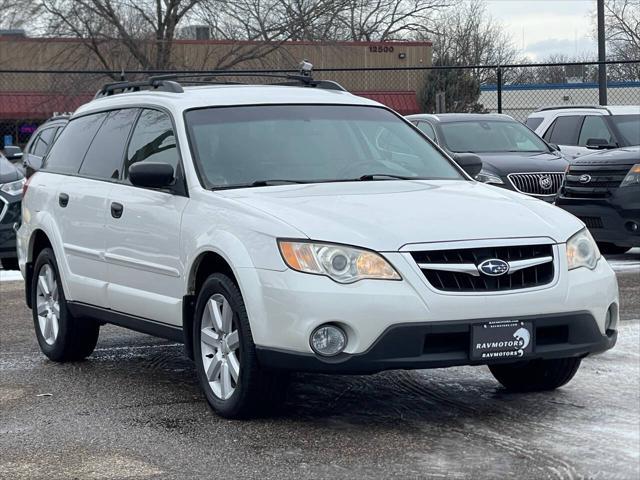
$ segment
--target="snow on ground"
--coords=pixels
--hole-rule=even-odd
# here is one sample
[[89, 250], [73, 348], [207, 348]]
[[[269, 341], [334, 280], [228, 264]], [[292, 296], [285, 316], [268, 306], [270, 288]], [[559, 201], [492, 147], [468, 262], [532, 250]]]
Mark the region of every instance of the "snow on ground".
[[22, 281], [23, 279], [21, 274], [20, 271], [10, 271], [0, 270], [0, 282], [5, 281]]

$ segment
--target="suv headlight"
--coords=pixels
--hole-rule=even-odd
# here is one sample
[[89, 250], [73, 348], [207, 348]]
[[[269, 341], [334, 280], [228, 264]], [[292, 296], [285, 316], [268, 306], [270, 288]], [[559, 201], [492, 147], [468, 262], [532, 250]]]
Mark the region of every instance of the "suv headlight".
[[590, 269], [594, 269], [601, 255], [596, 243], [588, 230], [585, 228], [575, 234], [568, 240], [566, 245], [568, 268], [570, 270], [580, 267], [586, 267]]
[[635, 164], [630, 170], [621, 183], [619, 187], [624, 187], [634, 185], [640, 185], [640, 164]]
[[24, 186], [25, 180], [24, 178], [13, 182], [2, 184], [0, 184], [0, 190], [10, 195], [15, 196], [21, 194]]
[[352, 283], [364, 279], [402, 280], [400, 276], [390, 264], [380, 255], [371, 251], [341, 245], [300, 241], [279, 240], [278, 245], [285, 263], [294, 270], [306, 273], [327, 276], [339, 283]]
[[504, 184], [503, 180], [497, 175], [483, 169], [475, 177], [475, 179], [480, 182], [490, 184]]

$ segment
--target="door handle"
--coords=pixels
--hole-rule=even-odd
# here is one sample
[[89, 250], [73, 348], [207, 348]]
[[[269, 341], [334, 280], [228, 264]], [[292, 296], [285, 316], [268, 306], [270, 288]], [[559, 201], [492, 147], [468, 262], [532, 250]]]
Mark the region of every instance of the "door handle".
[[64, 208], [68, 205], [69, 199], [69, 198], [68, 194], [64, 193], [60, 193], [59, 196], [59, 205]]
[[119, 218], [122, 216], [124, 208], [122, 204], [116, 202], [112, 202], [114, 203], [111, 203], [111, 214], [113, 218]]

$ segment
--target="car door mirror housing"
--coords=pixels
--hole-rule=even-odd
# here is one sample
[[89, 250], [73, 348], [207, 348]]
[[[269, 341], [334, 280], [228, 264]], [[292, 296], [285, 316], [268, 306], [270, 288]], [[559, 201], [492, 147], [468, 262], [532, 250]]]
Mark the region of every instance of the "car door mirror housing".
[[23, 154], [23, 153], [20, 147], [16, 146], [5, 146], [4, 151], [5, 157], [9, 160], [17, 160], [22, 158]]
[[129, 170], [129, 178], [132, 184], [136, 186], [150, 188], [164, 188], [173, 185], [174, 181], [174, 168], [170, 165], [166, 163], [154, 162], [140, 162], [132, 165]]
[[32, 155], [28, 154], [23, 157], [23, 165], [26, 177], [28, 178], [36, 172], [42, 168], [43, 163], [43, 159], [39, 157]]
[[586, 143], [587, 148], [598, 149], [616, 148], [616, 145], [610, 143], [607, 139], [601, 138], [589, 138]]
[[473, 178], [479, 173], [482, 169], [483, 164], [481, 158], [477, 155], [470, 153], [456, 153], [453, 157], [457, 164], [469, 175]]

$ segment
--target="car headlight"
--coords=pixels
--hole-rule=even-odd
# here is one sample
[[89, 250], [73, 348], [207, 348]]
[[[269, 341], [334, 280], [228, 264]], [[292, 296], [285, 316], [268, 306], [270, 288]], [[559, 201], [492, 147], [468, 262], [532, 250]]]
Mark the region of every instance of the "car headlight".
[[285, 263], [294, 270], [306, 273], [327, 276], [339, 283], [352, 283], [364, 279], [402, 280], [400, 276], [390, 264], [380, 255], [371, 251], [341, 245], [300, 241], [279, 240], [278, 245]]
[[593, 238], [587, 229], [585, 228], [572, 236], [567, 242], [566, 250], [567, 254], [568, 269], [570, 270], [581, 267], [586, 267], [593, 270], [601, 256], [600, 252]]
[[640, 164], [635, 164], [630, 170], [621, 183], [619, 187], [624, 187], [634, 185], [640, 185]]
[[475, 177], [476, 180], [483, 183], [492, 184], [504, 184], [503, 180], [499, 176], [495, 174], [485, 170], [481, 170]]
[[25, 180], [24, 178], [20, 179], [20, 180], [4, 184], [0, 184], [0, 190], [10, 195], [15, 196], [21, 194], [24, 186]]

